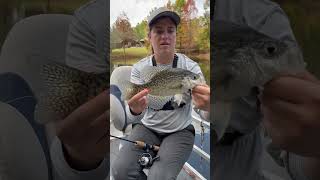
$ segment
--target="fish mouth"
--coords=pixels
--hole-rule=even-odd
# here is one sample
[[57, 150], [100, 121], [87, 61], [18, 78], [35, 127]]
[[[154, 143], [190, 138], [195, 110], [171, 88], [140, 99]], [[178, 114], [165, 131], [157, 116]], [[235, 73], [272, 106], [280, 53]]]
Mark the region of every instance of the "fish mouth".
[[260, 93], [261, 89], [257, 86], [253, 86], [250, 90], [250, 94], [254, 95], [255, 97], [259, 97], [258, 96]]
[[234, 84], [237, 78], [237, 74], [233, 73], [225, 68], [217, 68], [215, 72], [213, 74], [213, 93], [215, 98], [214, 99], [218, 101], [228, 101], [233, 99], [234, 97], [233, 93], [234, 89], [233, 90]]
[[234, 78], [235, 80], [235, 78], [234, 74], [230, 73], [226, 73], [225, 70], [220, 70], [222, 69], [218, 70], [217, 69], [216, 74], [215, 72], [213, 76], [214, 84], [213, 89], [216, 89], [220, 87], [228, 88], [229, 86], [229, 85]]

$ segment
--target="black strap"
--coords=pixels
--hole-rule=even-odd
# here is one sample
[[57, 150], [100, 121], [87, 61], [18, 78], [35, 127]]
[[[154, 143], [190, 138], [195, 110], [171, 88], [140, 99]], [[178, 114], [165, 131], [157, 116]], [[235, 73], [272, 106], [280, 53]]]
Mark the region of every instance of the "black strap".
[[[154, 111], [158, 111], [169, 110], [173, 110], [176, 108], [172, 106], [172, 100], [171, 100], [169, 101], [160, 109], [155, 109], [148, 107], [148, 108], [153, 110]], [[177, 108], [181, 108], [185, 105], [187, 105], [185, 103], [181, 103], [178, 107], [177, 105]]]
[[[172, 68], [177, 68], [178, 57], [175, 53], [174, 55], [173, 64], [172, 63]], [[155, 59], [153, 55], [152, 60], [152, 64], [153, 66], [157, 66], [156, 60]]]
[[156, 61], [153, 55], [152, 60], [152, 64], [153, 66], [157, 66]]
[[152, 58], [152, 64], [153, 66], [157, 66], [154, 56]]
[[174, 56], [174, 58], [172, 67], [175, 68], [177, 68], [178, 57], [175, 53]]

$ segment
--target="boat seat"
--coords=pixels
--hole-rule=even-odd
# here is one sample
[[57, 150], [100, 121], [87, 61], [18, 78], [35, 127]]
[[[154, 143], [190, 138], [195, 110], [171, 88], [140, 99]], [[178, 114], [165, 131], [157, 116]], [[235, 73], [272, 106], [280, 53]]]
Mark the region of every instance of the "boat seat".
[[64, 63], [65, 55], [65, 48], [69, 27], [72, 17], [71, 15], [53, 14], [42, 14], [23, 19], [14, 25], [7, 36], [1, 50], [0, 59], [0, 112], [1, 116], [0, 121], [0, 157], [1, 167], [3, 167], [8, 179], [16, 180], [25, 179], [32, 179], [53, 180], [51, 160], [49, 151], [50, 139], [46, 126], [35, 120], [34, 111], [37, 100], [37, 96], [41, 90], [40, 81], [40, 69], [41, 65], [50, 61], [54, 61]]
[[122, 82], [126, 82], [130, 81], [130, 78], [132, 66], [121, 66], [116, 68], [115, 68], [111, 74], [110, 79], [110, 115], [111, 125], [112, 125], [118, 130], [124, 133], [124, 134], [128, 134], [129, 133], [131, 129], [131, 125], [136, 122], [131, 122], [128, 118], [125, 111], [125, 107], [127, 104], [127, 102], [121, 99], [124, 90]]

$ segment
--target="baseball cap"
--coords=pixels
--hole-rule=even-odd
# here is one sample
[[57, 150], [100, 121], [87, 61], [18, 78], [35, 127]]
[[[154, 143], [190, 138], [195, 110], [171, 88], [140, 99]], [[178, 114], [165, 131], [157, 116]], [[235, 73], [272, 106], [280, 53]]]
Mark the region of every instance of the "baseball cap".
[[162, 17], [167, 17], [171, 18], [176, 25], [178, 25], [180, 22], [180, 18], [178, 14], [176, 12], [172, 11], [165, 7], [161, 7], [151, 12], [147, 19], [148, 21], [149, 28], [155, 21]]

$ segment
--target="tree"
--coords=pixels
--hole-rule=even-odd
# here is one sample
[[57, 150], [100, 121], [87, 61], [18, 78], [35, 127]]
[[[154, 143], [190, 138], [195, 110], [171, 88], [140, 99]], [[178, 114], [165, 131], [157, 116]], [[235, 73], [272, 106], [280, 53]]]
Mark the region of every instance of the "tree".
[[184, 18], [186, 22], [186, 36], [187, 36], [185, 40], [186, 40], [186, 45], [185, 47], [187, 51], [185, 52], [188, 54], [190, 50], [194, 47], [195, 47], [195, 42], [193, 37], [195, 36], [194, 29], [197, 29], [197, 26], [193, 26], [196, 25], [192, 23], [192, 19], [194, 19], [198, 11], [196, 7], [195, 2], [194, 0], [188, 0], [183, 8], [183, 10]]
[[114, 24], [111, 29], [110, 38], [111, 49], [118, 48], [119, 48], [119, 45], [121, 42], [120, 34], [117, 30]]
[[185, 0], [176, 0], [174, 6], [173, 6], [175, 11], [181, 16], [183, 15], [182, 12], [183, 8], [186, 3]]
[[173, 7], [175, 11], [179, 14], [181, 19], [180, 24], [177, 31], [177, 43], [180, 50], [182, 50], [182, 49], [188, 54], [190, 49], [195, 46], [194, 35], [196, 34], [193, 34], [193, 29], [194, 29], [198, 28], [192, 24], [191, 21], [195, 16], [197, 12], [197, 9], [195, 5], [195, 1], [193, 0], [176, 0], [176, 1]]
[[174, 4], [172, 6], [170, 2], [170, 4], [175, 12], [177, 12], [177, 13], [180, 17], [180, 25], [178, 26], [177, 33], [176, 42], [179, 50], [183, 49], [182, 48], [183, 38], [184, 32], [183, 27], [185, 22], [184, 21], [182, 11], [183, 7], [185, 4], [185, 0], [176, 0]]
[[173, 5], [172, 5], [170, 0], [168, 0], [167, 5], [166, 3], [166, 7], [170, 10], [174, 10], [174, 9]]
[[124, 55], [125, 65], [126, 63], [126, 58], [125, 47], [128, 42], [134, 39], [134, 35], [133, 30], [129, 21], [129, 19], [126, 14], [127, 13], [123, 12], [117, 17], [117, 19], [115, 23], [115, 27], [118, 32], [119, 32], [119, 36], [121, 40], [123, 50], [124, 54]]
[[136, 35], [138, 41], [139, 40], [146, 38], [147, 34], [147, 21], [145, 20], [141, 21], [143, 22], [138, 23], [134, 29], [135, 37]]
[[199, 25], [198, 32], [199, 30], [196, 40], [197, 45], [200, 50], [209, 50], [210, 48], [210, 35], [209, 26], [208, 21], [209, 23], [209, 17], [200, 17], [199, 20]]
[[204, 8], [205, 12], [203, 17], [199, 18], [201, 19], [202, 27], [203, 27], [200, 32], [199, 36], [200, 42], [199, 40], [200, 49], [206, 49], [206, 50], [210, 49], [210, 0], [206, 0], [204, 4]]
[[198, 11], [196, 7], [195, 2], [194, 0], [187, 0], [187, 1], [183, 7], [183, 12], [185, 13], [183, 13], [185, 17], [184, 18], [188, 20], [190, 20], [194, 18], [195, 18], [195, 16], [197, 12]]

